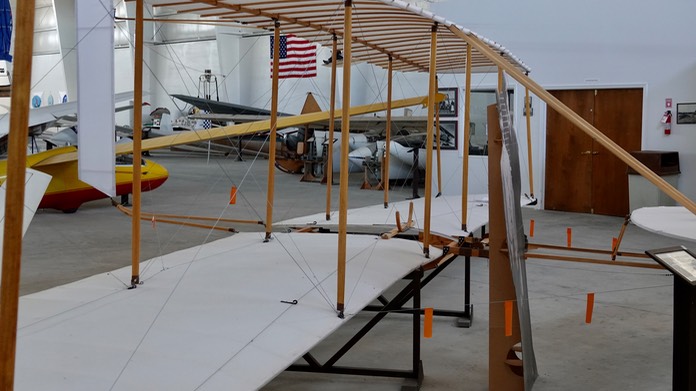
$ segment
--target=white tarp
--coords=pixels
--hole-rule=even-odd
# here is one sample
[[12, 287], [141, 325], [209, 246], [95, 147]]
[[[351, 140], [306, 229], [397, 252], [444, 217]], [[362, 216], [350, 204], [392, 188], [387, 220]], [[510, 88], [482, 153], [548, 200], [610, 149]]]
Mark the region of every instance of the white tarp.
[[78, 159], [79, 179], [110, 196], [115, 196], [115, 159], [114, 76], [114, 13], [112, 0], [76, 0], [76, 11], [78, 63]]

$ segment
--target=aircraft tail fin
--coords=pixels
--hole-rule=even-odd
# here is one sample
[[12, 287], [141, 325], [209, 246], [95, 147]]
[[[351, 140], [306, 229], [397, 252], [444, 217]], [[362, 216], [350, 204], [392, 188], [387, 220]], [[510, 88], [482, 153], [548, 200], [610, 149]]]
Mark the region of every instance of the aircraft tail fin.
[[320, 112], [322, 111], [312, 93], [310, 91], [308, 94], [301, 112], [301, 114], [306, 114]]
[[160, 120], [160, 125], [159, 132], [164, 135], [169, 135], [174, 133], [172, 124], [171, 115], [168, 113], [163, 113]]
[[[23, 226], [22, 237], [25, 234], [35, 214], [52, 177], [50, 175], [31, 169], [27, 168], [26, 172]], [[4, 234], [4, 218], [6, 195], [6, 181], [0, 187], [0, 245], [1, 247]]]

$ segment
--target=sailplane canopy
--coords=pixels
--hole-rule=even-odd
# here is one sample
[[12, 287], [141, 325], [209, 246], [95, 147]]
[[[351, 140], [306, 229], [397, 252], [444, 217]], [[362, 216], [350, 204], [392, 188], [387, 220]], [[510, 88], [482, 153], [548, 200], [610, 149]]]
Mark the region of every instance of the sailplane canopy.
[[[449, 27], [455, 27], [468, 35], [475, 36], [524, 73], [530, 69], [504, 47], [465, 28], [420, 8], [399, 0], [352, 0], [352, 54], [353, 60], [367, 62], [386, 69], [391, 56], [393, 63], [393, 70], [404, 72], [427, 72], [429, 67], [430, 41], [428, 37], [433, 26], [437, 26], [437, 73], [464, 73], [466, 65], [466, 42], [452, 32]], [[339, 40], [343, 37], [344, 1], [332, 0], [239, 1], [229, 0], [208, 1], [193, 0], [173, 2], [169, 0], [147, 0], [153, 7], [155, 15], [177, 15], [178, 19], [183, 14], [194, 14], [213, 24], [227, 24], [273, 30], [276, 19], [283, 33], [293, 34], [328, 47], [335, 33]], [[497, 68], [495, 64], [483, 54], [472, 50], [472, 72], [490, 72]]]

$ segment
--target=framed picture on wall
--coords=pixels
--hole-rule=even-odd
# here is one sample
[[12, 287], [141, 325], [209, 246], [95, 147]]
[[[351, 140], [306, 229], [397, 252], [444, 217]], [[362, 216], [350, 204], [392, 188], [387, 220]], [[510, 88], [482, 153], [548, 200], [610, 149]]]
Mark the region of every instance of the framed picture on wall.
[[447, 96], [440, 104], [439, 109], [439, 113], [440, 117], [458, 117], [458, 88], [442, 88], [438, 90], [438, 92]]
[[[458, 121], [444, 121], [440, 120], [440, 145], [441, 149], [446, 150], [456, 150], [458, 147]], [[435, 142], [437, 141], [435, 138]]]
[[677, 107], [676, 124], [696, 124], [696, 103], [678, 103]]

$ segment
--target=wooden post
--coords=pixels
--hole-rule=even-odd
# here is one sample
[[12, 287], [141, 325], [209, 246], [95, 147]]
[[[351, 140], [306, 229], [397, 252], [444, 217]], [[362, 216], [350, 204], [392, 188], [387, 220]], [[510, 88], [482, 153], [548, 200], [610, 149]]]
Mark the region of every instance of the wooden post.
[[16, 28], [14, 66], [13, 84], [11, 94], [11, 107], [7, 170], [7, 180], [4, 223], [2, 275], [0, 285], [0, 390], [12, 391], [14, 384], [19, 293], [22, 247], [22, 236], [24, 205], [27, 136], [31, 79], [35, 5], [35, 1], [18, 1], [16, 12]]
[[649, 169], [626, 151], [568, 107], [514, 66], [503, 56], [484, 43], [478, 38], [462, 31], [455, 26], [449, 26], [450, 30], [455, 35], [461, 38], [483, 55], [505, 71], [522, 85], [526, 87], [553, 109], [611, 152], [615, 156], [632, 168], [678, 203], [696, 215], [696, 203], [680, 192], [662, 178]]
[[471, 96], [472, 50], [471, 45], [467, 45], [466, 58], [465, 96], [464, 129], [463, 151], [462, 172], [462, 215], [461, 226], [462, 230], [467, 231], [468, 211], [468, 171], [470, 139], [470, 120]]
[[429, 258], [430, 227], [431, 219], [432, 185], [432, 167], [433, 159], [432, 155], [433, 143], [434, 112], [435, 108], [436, 80], [436, 64], [437, 44], [436, 37], [438, 25], [434, 24], [431, 30], [431, 41], [429, 71], [429, 93], [428, 104], [427, 133], [425, 147], [426, 152], [425, 195], [424, 206], [423, 251], [425, 256]]
[[143, 19], [143, 0], [136, 0], [136, 13], [134, 67], [134, 102], [133, 113], [134, 117], [133, 146], [133, 178], [132, 193], [133, 197], [132, 216], [132, 267], [131, 288], [136, 288], [140, 281], [139, 276], [141, 226], [141, 188], [142, 168], [141, 164], [142, 154], [142, 111], [143, 53], [144, 32]]
[[529, 174], [530, 194], [531, 197], [534, 198], [534, 186], [533, 175], [532, 152], [531, 127], [531, 102], [529, 92], [529, 88], [525, 88], [525, 100], [526, 114], [527, 136], [528, 167]]
[[267, 191], [267, 200], [266, 229], [265, 242], [269, 241], [271, 237], [273, 216], [274, 186], [275, 171], [276, 149], [277, 121], [278, 91], [280, 44], [280, 23], [275, 20], [274, 34], [272, 84], [271, 114], [270, 123], [269, 157]]
[[[437, 169], [437, 176], [438, 194], [435, 196], [438, 197], [442, 194], [442, 186], [441, 163], [441, 140], [440, 117], [440, 107], [439, 103], [435, 105], [435, 123], [436, 135]], [[436, 93], [439, 89], [439, 83], [436, 77]]]
[[393, 59], [391, 55], [388, 56], [388, 84], [387, 99], [386, 122], [386, 126], [385, 130], [386, 134], [385, 145], [385, 155], [382, 163], [383, 169], [383, 176], [382, 181], [384, 188], [384, 208], [388, 208], [389, 196], [389, 175], [390, 153], [391, 132], [392, 104], [393, 78]]
[[326, 146], [328, 149], [327, 159], [326, 186], [326, 221], [330, 220], [331, 200], [331, 194], [333, 182], [333, 145], [335, 126], [335, 106], [336, 94], [337, 54], [337, 36], [334, 34], [332, 38], [332, 62], [331, 85], [331, 89], [329, 115], [329, 134]]
[[340, 177], [339, 216], [338, 256], [337, 275], [337, 309], [340, 319], [344, 317], [345, 276], [346, 262], [347, 222], [349, 166], [348, 156], [349, 152], [350, 130], [350, 94], [352, 43], [352, 0], [345, 0], [344, 32], [343, 43], [344, 47], [343, 54], [343, 86], [342, 109], [341, 153]]
[[502, 150], [502, 139], [497, 109], [495, 105], [490, 105], [487, 110], [488, 116], [489, 213], [489, 243], [490, 247], [489, 262], [489, 390], [494, 391], [503, 390], [507, 391], [524, 390], [524, 377], [514, 373], [512, 368], [504, 362], [508, 359], [514, 345], [521, 340], [518, 313], [514, 304], [512, 320], [512, 332], [511, 336], [506, 336], [505, 301], [511, 301], [516, 304], [516, 297], [510, 264], [507, 254], [501, 251], [505, 247], [506, 235], [506, 227], [504, 211], [500, 161]]

